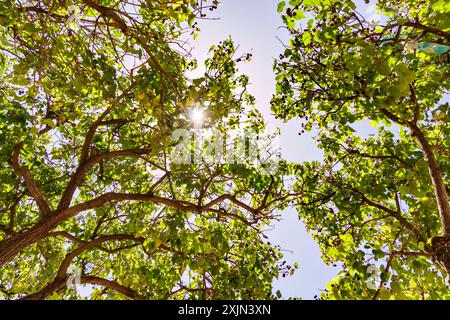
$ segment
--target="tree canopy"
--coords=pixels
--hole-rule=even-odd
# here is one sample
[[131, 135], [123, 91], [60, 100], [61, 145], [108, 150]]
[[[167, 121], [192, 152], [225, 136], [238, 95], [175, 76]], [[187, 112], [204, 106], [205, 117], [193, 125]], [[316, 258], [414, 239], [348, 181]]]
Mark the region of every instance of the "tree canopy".
[[[320, 245], [326, 262], [331, 263], [342, 262], [342, 270], [337, 278], [329, 283], [322, 298], [366, 299], [389, 298], [449, 298], [450, 252], [450, 207], [448, 198], [450, 159], [450, 113], [448, 101], [449, 55], [429, 48], [445, 48], [450, 39], [449, 8], [447, 1], [409, 1], [381, 0], [376, 3], [381, 15], [380, 22], [373, 22], [351, 1], [292, 0], [280, 2], [278, 7], [291, 36], [285, 51], [276, 62], [277, 94], [273, 99], [272, 110], [282, 120], [299, 119], [303, 129], [317, 132], [316, 141], [325, 154], [324, 161], [297, 165], [295, 189], [299, 194], [297, 205], [299, 215]], [[355, 129], [359, 125], [372, 126], [376, 133], [365, 136]], [[379, 280], [376, 268], [381, 271]]]
[[[274, 293], [273, 280], [292, 275], [298, 266], [285, 263], [281, 248], [269, 242], [265, 231], [288, 206], [295, 206], [300, 218], [320, 247], [324, 263], [342, 268], [338, 276], [327, 284], [320, 299], [449, 299], [450, 257], [450, 209], [449, 198], [450, 141], [449, 76], [450, 6], [443, 0], [378, 0], [379, 21], [374, 21], [352, 0], [294, 0], [278, 2], [278, 11], [290, 35], [284, 51], [275, 61], [276, 91], [270, 106], [277, 119], [298, 121], [302, 132], [312, 131], [325, 156], [322, 161], [294, 163], [281, 159], [271, 144], [275, 137], [266, 133], [265, 122], [248, 89], [250, 78], [238, 71], [239, 63], [252, 60], [252, 54], [240, 53], [230, 37], [211, 47], [207, 60], [198, 62], [190, 55], [190, 41], [199, 35], [198, 20], [218, 8], [218, 0], [151, 0], [113, 1], [109, 0], [49, 1], [0, 0], [0, 299], [281, 299], [281, 292]], [[93, 290], [76, 291], [71, 284], [91, 285]], [[205, 71], [198, 77], [190, 76], [201, 65]]]
[[196, 20], [217, 7], [217, 1], [198, 3], [194, 1], [137, 1], [125, 2], [105, 0], [65, 1], [33, 1], [1, 0], [0, 5], [0, 140], [0, 297], [9, 299], [80, 298], [79, 293], [66, 286], [74, 282], [95, 285], [95, 290], [89, 293], [91, 299], [178, 299], [182, 298], [205, 299], [272, 298], [272, 278], [292, 272], [293, 268], [282, 263], [280, 250], [265, 239], [264, 228], [275, 216], [274, 207], [283, 207], [290, 197], [283, 185], [283, 165], [276, 175], [267, 173], [245, 161], [235, 164], [204, 162], [179, 164], [170, 157], [178, 142], [172, 140], [175, 130], [192, 130], [192, 122], [187, 115], [194, 106], [208, 102], [208, 122], [218, 131], [236, 129], [263, 132], [264, 124], [247, 90], [248, 78], [237, 73], [237, 63], [251, 58], [251, 54], [237, 55], [233, 41], [226, 39], [212, 48], [202, 77], [193, 79], [185, 75], [198, 64], [189, 54], [185, 39], [194, 36], [198, 31]]

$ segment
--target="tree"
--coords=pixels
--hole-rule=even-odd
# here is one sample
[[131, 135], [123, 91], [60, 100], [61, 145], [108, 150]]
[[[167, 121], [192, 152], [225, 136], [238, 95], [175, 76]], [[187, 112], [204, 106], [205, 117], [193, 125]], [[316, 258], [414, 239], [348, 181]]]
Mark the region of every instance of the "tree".
[[181, 298], [271, 298], [273, 277], [289, 272], [290, 268], [280, 264], [281, 252], [264, 239], [263, 227], [273, 219], [275, 206], [285, 206], [290, 197], [283, 185], [283, 175], [287, 167], [281, 163], [278, 173], [266, 174], [248, 162], [237, 164], [215, 163], [176, 164], [170, 156], [179, 143], [171, 139], [175, 130], [192, 130], [192, 123], [186, 115], [193, 106], [208, 101], [209, 118], [203, 123], [223, 131], [233, 128], [263, 132], [263, 122], [253, 105], [254, 99], [246, 92], [247, 76], [237, 74], [236, 61], [249, 59], [250, 55], [238, 56], [232, 41], [228, 39], [212, 48], [203, 78], [189, 79], [185, 72], [196, 68], [196, 61], [189, 56], [183, 37], [197, 33], [196, 17], [205, 18], [204, 10], [217, 8], [217, 0], [203, 7], [195, 1], [108, 1], [86, 0], [73, 2], [1, 0], [0, 5], [0, 140], [0, 281], [1, 297], [10, 299], [79, 298], [78, 292], [66, 287], [73, 282], [95, 285], [90, 298], [174, 299]]
[[[279, 118], [286, 120], [298, 117], [302, 120], [302, 131], [314, 129], [317, 133], [317, 144], [325, 153], [324, 161], [297, 165], [295, 189], [300, 195], [297, 205], [299, 215], [320, 245], [326, 262], [333, 264], [342, 261], [342, 272], [329, 284], [322, 298], [425, 298], [449, 298], [448, 279], [450, 272], [450, 207], [448, 198], [450, 160], [450, 138], [448, 92], [448, 65], [449, 57], [447, 45], [450, 39], [448, 19], [449, 5], [444, 1], [409, 1], [381, 0], [376, 3], [384, 22], [375, 23], [366, 19], [353, 1], [335, 0], [323, 1], [309, 0], [280, 2], [279, 9], [292, 37], [285, 51], [275, 65], [277, 76], [277, 93], [274, 97], [272, 109]], [[378, 132], [365, 137], [355, 130], [355, 123], [368, 126], [369, 122]], [[306, 17], [310, 18], [302, 27], [295, 22]], [[445, 50], [435, 53], [429, 49], [437, 47]]]

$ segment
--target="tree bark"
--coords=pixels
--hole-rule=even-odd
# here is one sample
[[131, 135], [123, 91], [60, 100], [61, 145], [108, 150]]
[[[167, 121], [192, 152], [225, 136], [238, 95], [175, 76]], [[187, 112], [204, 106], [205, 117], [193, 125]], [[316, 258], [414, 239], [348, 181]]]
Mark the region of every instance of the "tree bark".
[[450, 279], [450, 206], [447, 191], [443, 179], [441, 170], [432, 148], [424, 134], [416, 124], [410, 124], [410, 127], [412, 134], [417, 140], [425, 156], [433, 186], [434, 192], [436, 199], [442, 227], [444, 232], [444, 237], [438, 236], [433, 238], [432, 241], [433, 256], [436, 263], [445, 271]]
[[417, 140], [425, 156], [433, 186], [434, 192], [436, 199], [441, 222], [444, 232], [445, 236], [450, 236], [450, 206], [448, 196], [445, 185], [443, 179], [441, 170], [432, 148], [429, 143], [425, 135], [416, 124], [410, 124], [410, 127], [412, 134]]
[[89, 201], [62, 211], [58, 214], [51, 215], [46, 217], [28, 230], [15, 234], [10, 237], [0, 242], [0, 267], [11, 260], [24, 249], [29, 246], [46, 237], [47, 233], [68, 219], [80, 212], [92, 208], [98, 198], [93, 200]]
[[[121, 234], [123, 235], [105, 235], [88, 242], [84, 243], [66, 255], [61, 263], [54, 280], [37, 292], [22, 298], [24, 300], [41, 300], [62, 289], [68, 285], [69, 277], [67, 273], [69, 267], [75, 257], [87, 250], [100, 246], [103, 242], [119, 240], [132, 240], [142, 244], [144, 239], [135, 237], [131, 235]], [[80, 275], [79, 282], [74, 284], [80, 284], [87, 283], [104, 286], [121, 293], [128, 297], [138, 300], [146, 299], [135, 291], [114, 281], [94, 276]]]
[[447, 274], [450, 280], [450, 238], [449, 236], [445, 236], [443, 237], [437, 237], [433, 238], [432, 243], [433, 252], [433, 256], [435, 260]]
[[[79, 213], [87, 210], [101, 207], [109, 202], [116, 201], [150, 201], [156, 204], [169, 206], [184, 212], [195, 212], [200, 213], [208, 211], [217, 212], [212, 207], [226, 200], [230, 201], [251, 213], [257, 213], [259, 209], [254, 209], [246, 204], [236, 199], [234, 195], [225, 194], [220, 196], [206, 204], [201, 206], [185, 201], [155, 196], [151, 194], [138, 194], [116, 193], [106, 193], [98, 197], [88, 201], [63, 210], [46, 217], [28, 230], [14, 234], [10, 237], [0, 242], [0, 267], [12, 259], [25, 248], [48, 236], [48, 233], [68, 219], [73, 217]], [[236, 214], [228, 213], [219, 213], [233, 218], [239, 220], [243, 223], [252, 224], [244, 218]]]

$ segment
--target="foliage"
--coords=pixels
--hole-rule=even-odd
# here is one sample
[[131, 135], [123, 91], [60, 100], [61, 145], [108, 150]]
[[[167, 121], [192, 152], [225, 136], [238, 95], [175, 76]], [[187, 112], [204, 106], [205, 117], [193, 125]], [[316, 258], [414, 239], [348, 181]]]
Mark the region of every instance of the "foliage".
[[189, 129], [193, 126], [186, 115], [193, 106], [208, 100], [209, 123], [222, 131], [229, 127], [231, 120], [247, 113], [246, 120], [232, 125], [242, 129], [264, 130], [261, 118], [253, 105], [254, 99], [246, 91], [248, 78], [237, 73], [237, 61], [250, 59], [250, 55], [238, 56], [231, 40], [227, 39], [211, 49], [211, 56], [206, 62], [206, 73], [199, 79], [190, 79], [185, 74], [198, 65], [188, 54], [183, 37], [197, 34], [196, 18], [204, 18], [204, 10], [217, 8], [217, 0], [200, 6], [195, 0], [173, 1], [140, 1], [124, 2], [107, 0], [59, 1], [33, 1], [1, 0], [0, 5], [0, 182], [0, 297], [10, 299], [81, 298], [76, 291], [66, 286], [71, 280], [95, 285], [91, 299], [177, 299], [181, 298], [236, 299], [272, 298], [272, 279], [289, 271], [279, 261], [282, 256], [279, 250], [265, 240], [262, 230], [274, 217], [273, 207], [284, 206], [289, 197], [282, 183], [288, 168], [281, 166], [278, 175], [265, 174], [250, 164], [213, 164], [207, 163], [176, 165], [169, 158], [176, 144], [170, 137], [176, 129]]
[[[357, 8], [353, 1], [335, 0], [314, 1], [310, 0], [281, 2], [278, 8], [291, 35], [287, 48], [275, 65], [277, 76], [277, 93], [273, 98], [272, 109], [279, 119], [301, 118], [303, 129], [317, 131], [317, 144], [325, 153], [325, 161], [297, 165], [295, 189], [300, 195], [297, 205], [299, 215], [320, 245], [325, 261], [331, 264], [342, 262], [342, 270], [337, 278], [329, 284], [322, 298], [339, 299], [392, 299], [427, 299], [450, 298], [447, 283], [450, 272], [450, 211], [448, 197], [450, 161], [450, 110], [445, 98], [449, 88], [448, 54], [437, 55], [416, 51], [418, 42], [448, 44], [450, 39], [449, 8], [447, 1], [411, 1], [379, 0], [376, 6], [382, 15], [381, 22], [375, 23], [366, 19], [361, 8]], [[370, 125], [375, 133], [363, 136], [354, 129]], [[368, 269], [373, 264], [381, 269], [381, 282]]]

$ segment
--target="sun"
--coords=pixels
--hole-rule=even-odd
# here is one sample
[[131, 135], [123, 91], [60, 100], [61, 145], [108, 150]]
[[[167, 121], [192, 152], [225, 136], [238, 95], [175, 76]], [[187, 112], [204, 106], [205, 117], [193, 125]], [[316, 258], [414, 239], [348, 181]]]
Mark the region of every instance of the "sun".
[[196, 108], [192, 110], [191, 109], [191, 114], [190, 116], [192, 120], [192, 121], [197, 122], [195, 123], [203, 122], [204, 118], [204, 113], [202, 109]]

